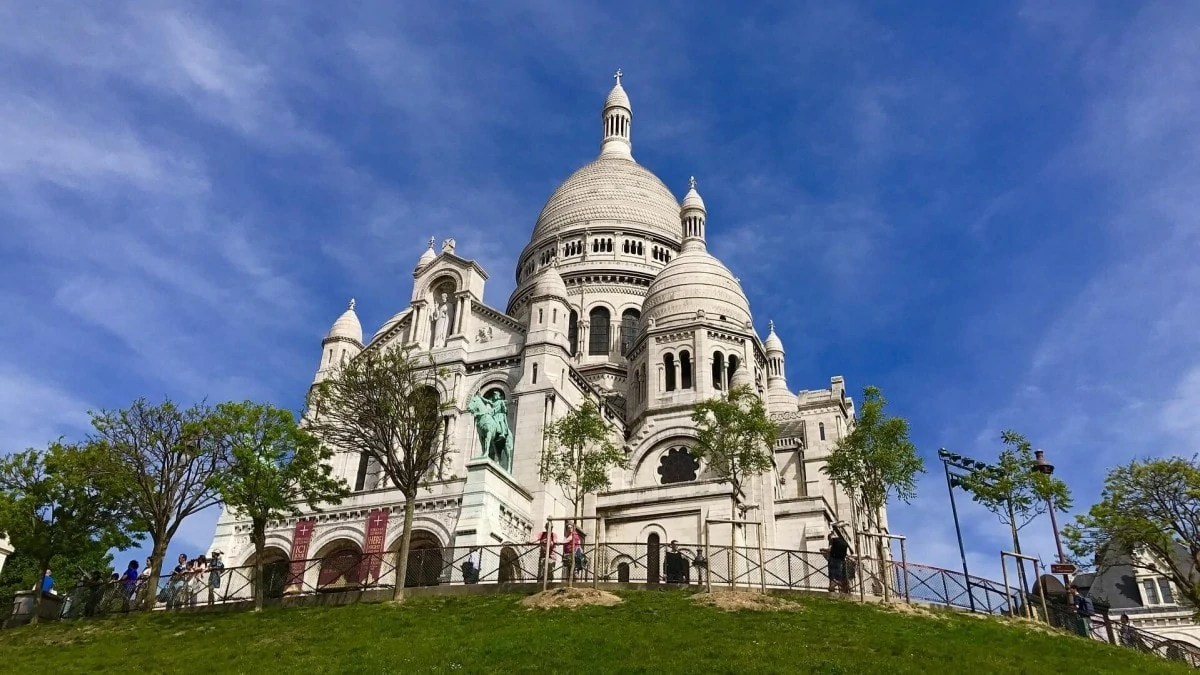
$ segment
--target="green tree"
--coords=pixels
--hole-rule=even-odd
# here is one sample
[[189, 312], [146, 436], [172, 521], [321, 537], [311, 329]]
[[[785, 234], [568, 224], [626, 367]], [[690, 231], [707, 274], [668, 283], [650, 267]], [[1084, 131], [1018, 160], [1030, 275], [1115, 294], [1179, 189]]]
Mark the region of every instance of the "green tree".
[[218, 491], [227, 507], [251, 521], [251, 539], [255, 552], [254, 588], [255, 594], [255, 611], [261, 611], [264, 597], [263, 562], [267, 525], [270, 521], [301, 514], [301, 503], [318, 512], [322, 504], [337, 504], [350, 493], [345, 481], [333, 476], [329, 461], [334, 453], [321, 445], [314, 436], [298, 426], [291, 411], [248, 401], [221, 403], [208, 421], [208, 432], [229, 459], [227, 468], [209, 479], [211, 486]]
[[[903, 417], [889, 417], [885, 410], [887, 402], [878, 387], [868, 386], [863, 389], [863, 399], [854, 428], [838, 442], [827, 458], [824, 471], [834, 481], [842, 486], [856, 505], [861, 505], [870, 526], [880, 529], [882, 512], [892, 496], [907, 504], [915, 497], [917, 475], [924, 472], [923, 462], [908, 435], [908, 423]], [[883, 541], [877, 541], [877, 559], [883, 559]]]
[[[127, 494], [92, 469], [101, 461], [102, 450], [93, 445], [74, 445], [55, 442], [45, 450], [30, 449], [0, 459], [0, 531], [6, 533], [13, 547], [35, 562], [38, 576], [55, 560], [104, 547], [122, 549], [132, 546], [135, 540], [130, 531]], [[33, 621], [37, 621], [41, 597], [39, 592], [36, 596]]]
[[[129, 495], [135, 530], [147, 534], [151, 542], [151, 579], [159, 578], [165, 553], [178, 528], [189, 517], [219, 503], [219, 493], [210, 480], [226, 468], [228, 459], [223, 447], [205, 433], [207, 422], [213, 411], [205, 404], [182, 409], [168, 399], [156, 405], [139, 398], [128, 409], [106, 410], [91, 413], [93, 429], [92, 442], [105, 450], [104, 461], [98, 463], [96, 469], [105, 473], [113, 483], [120, 483]], [[144, 601], [148, 610], [154, 606], [155, 593], [147, 593]]]
[[709, 470], [721, 481], [731, 485], [732, 515], [738, 512], [737, 506], [746, 496], [744, 489], [747, 480], [771, 470], [774, 466], [774, 446], [779, 430], [769, 418], [762, 400], [749, 385], [741, 385], [730, 389], [725, 397], [706, 400], [694, 405], [691, 415], [698, 437], [690, 452], [698, 459], [705, 462]]
[[1077, 515], [1075, 524], [1064, 528], [1064, 535], [1072, 552], [1081, 560], [1089, 556], [1100, 568], [1118, 555], [1129, 556], [1134, 566], [1168, 577], [1192, 606], [1200, 610], [1200, 468], [1195, 456], [1191, 460], [1174, 458], [1136, 460], [1110, 470], [1105, 479], [1100, 502], [1092, 506], [1087, 514]]
[[543, 430], [548, 444], [540, 457], [539, 472], [541, 481], [558, 485], [572, 505], [574, 518], [580, 517], [584, 497], [610, 488], [609, 472], [612, 468], [627, 468], [628, 461], [623, 451], [611, 442], [614, 431], [612, 426], [605, 421], [598, 406], [593, 400], [585, 398], [581, 405], [550, 424]]
[[[1040, 515], [1046, 513], [1048, 505], [1052, 501], [1055, 509], [1061, 511], [1071, 508], [1071, 498], [1069, 489], [1064, 481], [1035, 471], [1035, 456], [1030, 442], [1022, 435], [1007, 429], [1000, 435], [1004, 446], [996, 462], [985, 469], [975, 470], [957, 478], [958, 484], [971, 495], [972, 499], [996, 515], [1000, 522], [1010, 527], [1015, 553], [1022, 553], [1018, 532]], [[1018, 566], [1022, 587], [1028, 590], [1024, 560]]]
[[[108, 547], [95, 541], [92, 546], [56, 554], [51, 560], [48, 567], [56, 572], [55, 576], [60, 588], [69, 588], [76, 582], [96, 576], [107, 578], [113, 571], [113, 556]], [[32, 556], [26, 554], [22, 551], [17, 550], [5, 560], [3, 569], [0, 573], [0, 598], [6, 598], [16, 592], [33, 589], [40, 579], [45, 568], [38, 569], [39, 562]]]
[[370, 348], [342, 366], [310, 392], [306, 427], [325, 444], [342, 452], [362, 453], [376, 464], [390, 483], [405, 496], [405, 512], [401, 545], [398, 554], [394, 601], [403, 601], [415, 505], [419, 490], [443, 463], [451, 448], [439, 441], [443, 431], [443, 414], [450, 404], [441, 400], [437, 387], [439, 372], [429, 358], [418, 358], [412, 345], [400, 347]]

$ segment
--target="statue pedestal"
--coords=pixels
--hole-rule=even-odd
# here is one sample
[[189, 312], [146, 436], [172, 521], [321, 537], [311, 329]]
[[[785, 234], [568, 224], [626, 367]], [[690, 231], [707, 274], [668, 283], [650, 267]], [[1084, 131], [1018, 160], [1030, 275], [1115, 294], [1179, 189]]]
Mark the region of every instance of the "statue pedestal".
[[534, 525], [530, 516], [532, 501], [532, 496], [491, 460], [485, 457], [477, 457], [467, 462], [467, 475], [455, 543], [455, 547], [495, 545], [509, 543], [525, 543], [531, 539]]

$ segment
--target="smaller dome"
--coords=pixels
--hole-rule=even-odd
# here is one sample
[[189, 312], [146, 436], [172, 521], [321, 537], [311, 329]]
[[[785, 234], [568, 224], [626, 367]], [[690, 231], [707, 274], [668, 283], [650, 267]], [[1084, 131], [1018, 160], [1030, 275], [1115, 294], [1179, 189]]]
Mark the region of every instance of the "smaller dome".
[[729, 270], [718, 260], [704, 249], [702, 243], [698, 248], [686, 249], [667, 264], [650, 285], [643, 303], [642, 318], [643, 326], [648, 326], [651, 319], [658, 327], [694, 321], [699, 310], [710, 320], [724, 321], [741, 331], [751, 320], [749, 303], [740, 285]]
[[749, 386], [753, 384], [753, 381], [744, 362], [739, 362], [738, 367], [734, 373], [730, 383], [732, 387], [737, 387], [745, 385]]
[[535, 277], [530, 299], [536, 299], [542, 297], [551, 297], [566, 300], [567, 296], [567, 290], [561, 275], [557, 269], [557, 259], [554, 264], [544, 267]]
[[685, 210], [694, 208], [696, 209], [705, 210], [705, 206], [703, 201], [696, 189], [696, 181], [694, 176], [689, 178], [689, 190], [681, 204], [681, 208]]
[[417, 263], [416, 270], [420, 270], [436, 259], [436, 254], [434, 248], [436, 239], [434, 237], [430, 237], [427, 250], [422, 254]]
[[355, 300], [351, 299], [348, 308], [334, 323], [328, 334], [326, 339], [341, 338], [351, 339], [361, 344], [363, 335], [361, 324], [355, 312]]
[[783, 354], [784, 350], [782, 342], [776, 333], [775, 330], [773, 321], [769, 321], [769, 334], [764, 343], [765, 350], [769, 353], [778, 353]]

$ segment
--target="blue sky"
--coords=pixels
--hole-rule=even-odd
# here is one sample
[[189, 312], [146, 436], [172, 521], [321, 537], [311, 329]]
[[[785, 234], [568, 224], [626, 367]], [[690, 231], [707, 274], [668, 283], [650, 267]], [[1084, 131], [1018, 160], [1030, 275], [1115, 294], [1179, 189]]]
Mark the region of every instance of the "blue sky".
[[[87, 409], [122, 406], [141, 395], [191, 401], [255, 398], [297, 408], [318, 362], [321, 338], [352, 296], [369, 335], [408, 299], [412, 268], [429, 235], [456, 238], [459, 251], [491, 272], [486, 301], [502, 308], [513, 285], [513, 265], [544, 201], [563, 178], [598, 153], [600, 106], [619, 66], [634, 107], [634, 154], [680, 196], [694, 174], [709, 209], [710, 246], [742, 279], [762, 334], [773, 318], [785, 343], [790, 387], [819, 388], [840, 373], [852, 389], [880, 385], [930, 463], [916, 503], [892, 508], [893, 529], [910, 534], [914, 559], [957, 566], [937, 447], [990, 459], [1002, 428], [1016, 428], [1045, 449], [1084, 506], [1095, 500], [1105, 468], [1135, 456], [1192, 453], [1200, 436], [1200, 267], [1196, 263], [1200, 230], [1200, 6], [1193, 3], [987, 3], [965, 12], [961, 3], [653, 3], [653, 7], [518, 1], [445, 3], [257, 3], [253, 9], [221, 3], [5, 3], [0, 9], [0, 300], [8, 319], [0, 337], [0, 432], [6, 452], [87, 431]], [[990, 514], [966, 504], [961, 509], [976, 570], [991, 568], [1007, 534]], [[198, 552], [208, 544], [215, 511], [188, 522], [173, 549]], [[1051, 555], [1050, 525], [1041, 519], [1026, 530], [1027, 548]]]

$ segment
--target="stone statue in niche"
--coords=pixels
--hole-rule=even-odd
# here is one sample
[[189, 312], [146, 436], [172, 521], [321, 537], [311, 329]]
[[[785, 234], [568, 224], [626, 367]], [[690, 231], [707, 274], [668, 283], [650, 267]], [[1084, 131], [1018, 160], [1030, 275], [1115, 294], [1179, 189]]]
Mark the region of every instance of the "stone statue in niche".
[[431, 320], [433, 324], [433, 340], [432, 344], [433, 348], [438, 348], [445, 347], [449, 329], [449, 323], [450, 315], [447, 294], [443, 293], [440, 296], [440, 303], [432, 315]]
[[507, 404], [502, 393], [498, 390], [494, 390], [485, 398], [478, 395], [472, 396], [468, 402], [468, 411], [473, 415], [481, 446], [481, 456], [489, 458], [506, 471], [511, 472], [513, 456], [513, 436], [508, 423]]

